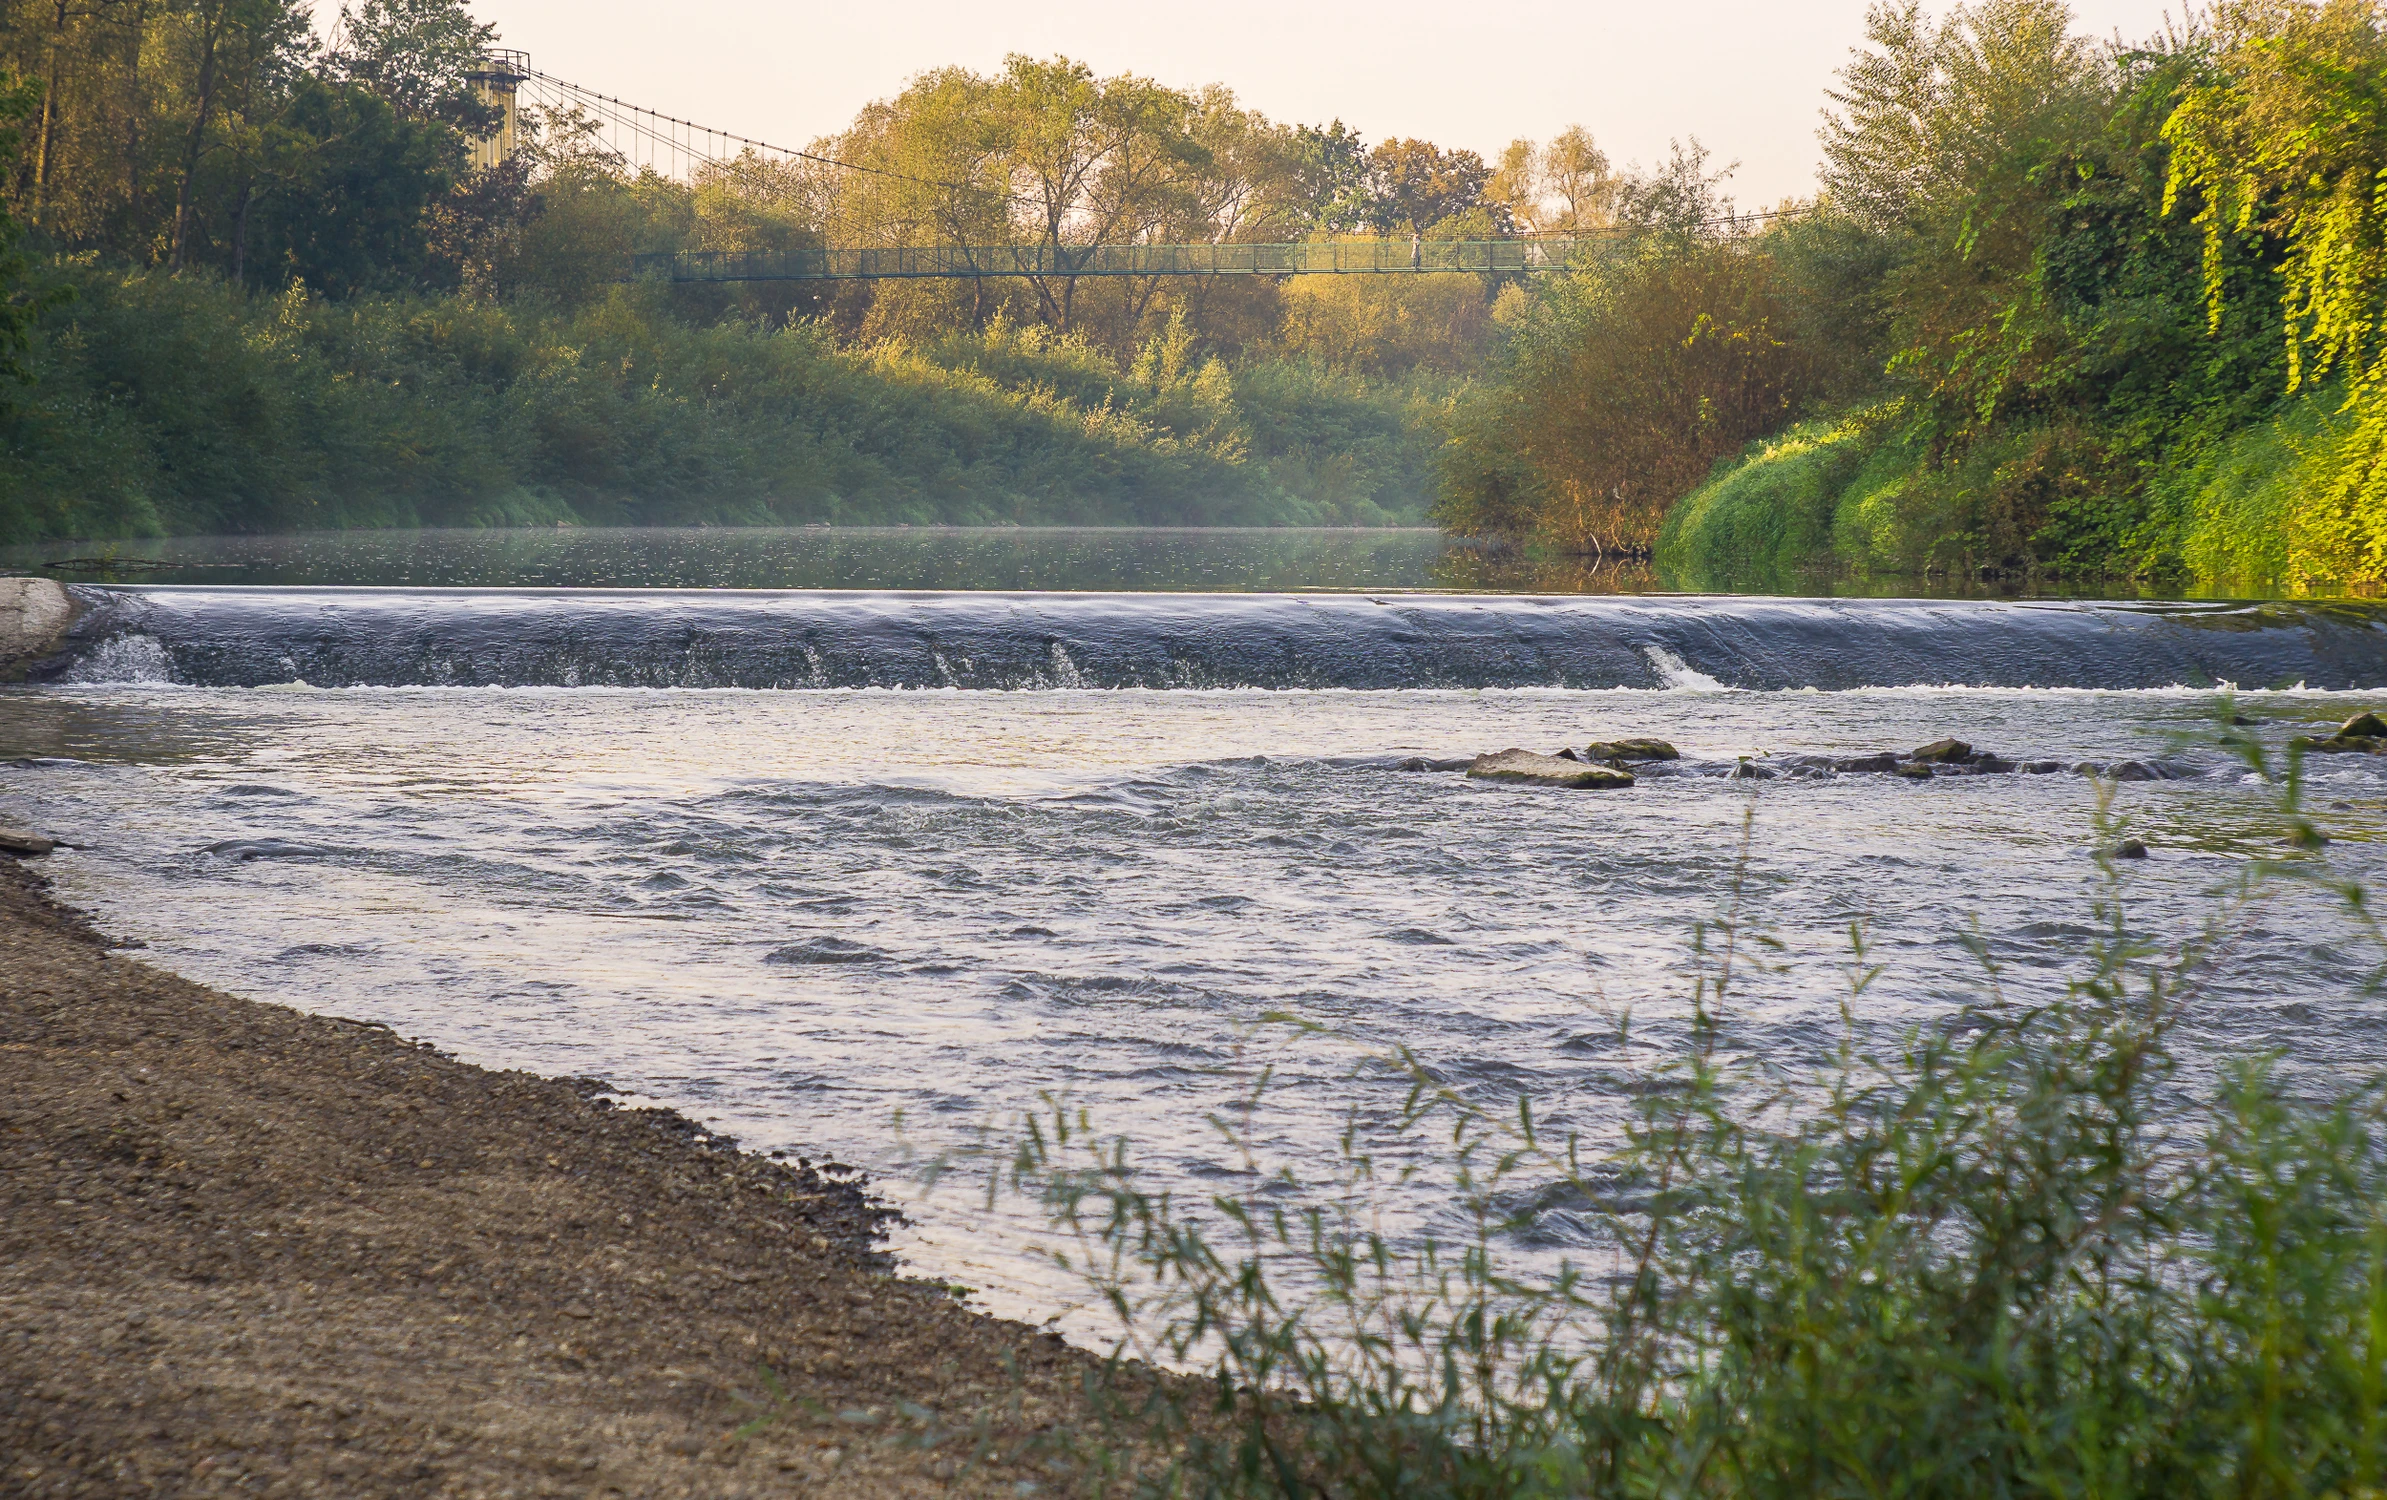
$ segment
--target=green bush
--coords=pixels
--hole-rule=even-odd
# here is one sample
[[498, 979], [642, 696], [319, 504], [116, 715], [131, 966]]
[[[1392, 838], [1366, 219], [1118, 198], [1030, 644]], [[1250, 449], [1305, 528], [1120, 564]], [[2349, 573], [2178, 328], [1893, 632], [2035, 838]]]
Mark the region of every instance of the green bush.
[[1700, 590], [1725, 590], [1784, 585], [1832, 561], [1835, 518], [1845, 491], [1867, 458], [1869, 447], [1862, 429], [1853, 423], [1821, 420], [1798, 424], [1779, 436], [1760, 441], [1668, 511], [1656, 542], [1655, 561], [1672, 586]]

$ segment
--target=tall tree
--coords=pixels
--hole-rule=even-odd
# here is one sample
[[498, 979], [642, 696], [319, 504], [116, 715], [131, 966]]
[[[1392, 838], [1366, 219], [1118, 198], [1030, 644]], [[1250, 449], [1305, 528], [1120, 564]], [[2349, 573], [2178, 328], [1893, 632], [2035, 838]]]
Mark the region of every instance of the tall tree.
[[325, 60], [327, 72], [366, 88], [407, 120], [439, 120], [474, 134], [485, 134], [492, 127], [491, 110], [476, 98], [466, 78], [497, 39], [496, 27], [476, 21], [461, 0], [363, 0], [362, 5], [343, 5], [333, 41]]
[[1299, 126], [1295, 129], [1293, 175], [1294, 212], [1307, 230], [1328, 234], [1348, 234], [1373, 224], [1377, 210], [1367, 148], [1362, 138], [1336, 118], [1329, 126]]
[[[0, 202], [0, 375], [12, 383], [24, 378], [38, 306], [26, 288], [31, 262], [23, 247], [24, 227], [4, 202]], [[22, 152], [24, 122], [40, 110], [40, 84], [0, 70], [0, 173], [14, 169]], [[0, 411], [10, 404], [5, 394], [0, 392]]]
[[1425, 140], [1394, 138], [1379, 144], [1369, 156], [1377, 228], [1387, 231], [1403, 230], [1418, 237], [1445, 219], [1479, 209], [1491, 209], [1505, 227], [1506, 208], [1488, 201], [1485, 194], [1493, 173], [1476, 152], [1461, 149], [1446, 151]]

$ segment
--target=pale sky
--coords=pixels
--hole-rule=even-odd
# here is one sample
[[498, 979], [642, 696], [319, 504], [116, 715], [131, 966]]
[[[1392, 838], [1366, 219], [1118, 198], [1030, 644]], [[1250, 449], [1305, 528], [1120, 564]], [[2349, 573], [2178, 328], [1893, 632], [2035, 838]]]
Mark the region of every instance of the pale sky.
[[[988, 72], [1009, 52], [1066, 53], [1105, 74], [1133, 71], [1178, 86], [1225, 82], [1246, 104], [1284, 122], [1321, 123], [1338, 116], [1372, 143], [1396, 134], [1493, 154], [1516, 135], [1543, 139], [1574, 122], [1587, 126], [1617, 164], [1663, 160], [1669, 138], [1696, 134], [1723, 160], [1742, 163], [1728, 190], [1746, 208], [1812, 190], [1821, 93], [1861, 37], [1866, 0], [1642, 0], [1370, 0], [1329, 4], [1291, 0], [1035, 0], [899, 0], [874, 4], [732, 0], [474, 0], [474, 10], [545, 73], [706, 125], [793, 147], [842, 128], [864, 103], [896, 93], [911, 74], [951, 62]], [[2140, 40], [2162, 27], [2164, 0], [2074, 0], [2083, 31]]]

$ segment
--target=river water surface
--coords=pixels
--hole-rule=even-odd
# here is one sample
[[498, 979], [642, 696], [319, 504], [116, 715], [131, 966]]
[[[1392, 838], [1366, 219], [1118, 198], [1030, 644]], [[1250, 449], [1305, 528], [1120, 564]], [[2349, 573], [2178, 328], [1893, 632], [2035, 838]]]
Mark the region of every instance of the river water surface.
[[[1980, 996], [1986, 981], [1960, 937], [1977, 930], [2017, 1000], [2058, 994], [2089, 941], [2099, 796], [2153, 852], [2122, 876], [2137, 928], [2157, 936], [2190, 931], [2250, 860], [2284, 855], [2272, 789], [2213, 743], [2232, 707], [2267, 749], [2387, 700], [2387, 634], [2364, 612], [2175, 614], [1983, 605], [1848, 607], [1747, 600], [1379, 605], [1293, 619], [1265, 596], [1193, 611], [1014, 596], [476, 596], [233, 590], [96, 594], [72, 664], [0, 696], [0, 812], [75, 841], [51, 866], [66, 895], [170, 968], [233, 991], [389, 1025], [477, 1062], [604, 1078], [623, 1095], [670, 1103], [749, 1143], [860, 1164], [903, 1198], [918, 1159], [1056, 1094], [1133, 1136], [1166, 1180], [1196, 1190], [1228, 1168], [1206, 1121], [1265, 1061], [1278, 1077], [1260, 1135], [1274, 1160], [1323, 1169], [1348, 1118], [1390, 1112], [1401, 1085], [1356, 1067], [1371, 1049], [1404, 1044], [1449, 1082], [1493, 1100], [1530, 1089], [1547, 1113], [1596, 1131], [1622, 1107], [1618, 1013], [1658, 1049], [1682, 1015], [1688, 938], [1744, 869], [1751, 920], [1784, 942], [1783, 970], [1743, 994], [1733, 1046], [1790, 1065], [1835, 1044], [1849, 924], [1864, 923], [1886, 972], [1859, 1005], [1866, 1024], [1918, 1023]], [[2375, 957], [2322, 894], [2285, 885], [2263, 904], [2185, 1028], [2191, 1067], [2274, 1048], [2313, 1080], [2352, 1080], [2387, 1061], [2387, 1012], [2360, 987]], [[949, 1191], [916, 1205], [900, 1246], [918, 1269], [979, 1288], [995, 1308], [1048, 1317], [1073, 1295], [1024, 1250], [1035, 1223]], [[1545, 750], [1632, 734], [1671, 739], [1686, 760], [1624, 793], [1493, 787], [1427, 764], [1514, 745]], [[2314, 803], [2340, 872], [2375, 881], [2387, 818], [2387, 768], [2364, 757], [2316, 761]], [[2061, 769], [1913, 782], [1812, 760], [1907, 749], [1944, 735]], [[1392, 1207], [1415, 1227], [1448, 1217], [1429, 1176]], [[1280, 1012], [1327, 1028], [1297, 1035], [1265, 1018]]]

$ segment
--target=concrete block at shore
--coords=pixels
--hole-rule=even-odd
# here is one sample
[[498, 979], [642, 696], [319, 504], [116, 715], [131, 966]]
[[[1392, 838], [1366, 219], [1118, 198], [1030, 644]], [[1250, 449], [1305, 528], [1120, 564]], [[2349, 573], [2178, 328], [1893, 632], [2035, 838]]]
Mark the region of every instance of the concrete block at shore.
[[64, 587], [52, 579], [32, 577], [0, 577], [0, 681], [21, 677], [31, 663], [57, 652], [76, 613], [75, 603]]

